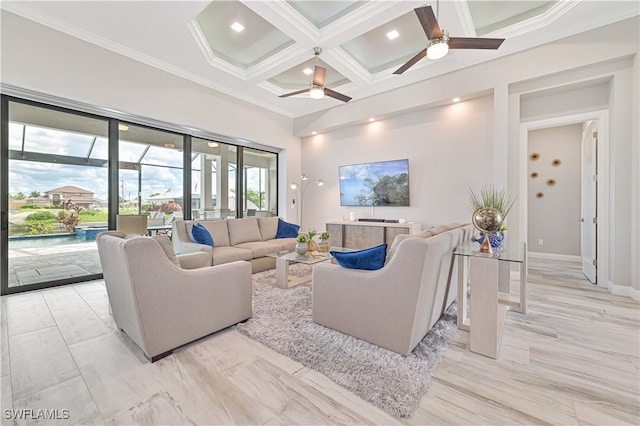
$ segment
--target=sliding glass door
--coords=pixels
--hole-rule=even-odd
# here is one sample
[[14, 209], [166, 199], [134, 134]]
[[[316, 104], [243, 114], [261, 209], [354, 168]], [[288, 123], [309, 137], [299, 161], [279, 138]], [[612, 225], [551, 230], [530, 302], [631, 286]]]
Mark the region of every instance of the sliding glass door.
[[41, 107], [25, 103], [8, 101], [8, 215], [7, 268], [9, 293], [19, 287], [27, 289], [97, 277], [102, 273], [95, 242], [95, 234], [108, 228], [108, 120]]
[[238, 147], [232, 145], [196, 138], [192, 138], [192, 218], [197, 219], [232, 218], [237, 217], [236, 208], [236, 172], [238, 160]]

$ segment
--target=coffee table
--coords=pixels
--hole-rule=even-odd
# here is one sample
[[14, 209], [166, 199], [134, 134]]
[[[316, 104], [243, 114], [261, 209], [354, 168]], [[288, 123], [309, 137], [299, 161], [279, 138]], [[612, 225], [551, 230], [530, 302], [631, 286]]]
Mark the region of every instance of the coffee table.
[[[329, 252], [318, 252], [316, 251], [308, 252], [304, 255], [299, 255], [298, 253], [289, 251], [282, 251], [280, 252], [266, 254], [267, 257], [271, 257], [276, 259], [276, 286], [284, 289], [311, 281], [311, 275], [307, 275], [302, 277], [289, 277], [289, 265], [297, 263], [310, 265], [334, 259]], [[338, 247], [331, 247], [329, 251], [354, 251], [353, 249]]]

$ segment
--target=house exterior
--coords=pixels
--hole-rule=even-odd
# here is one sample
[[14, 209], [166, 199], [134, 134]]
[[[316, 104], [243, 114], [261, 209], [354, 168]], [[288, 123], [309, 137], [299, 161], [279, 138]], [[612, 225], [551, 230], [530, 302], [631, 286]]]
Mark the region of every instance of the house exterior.
[[83, 208], [88, 208], [95, 202], [94, 193], [85, 189], [75, 186], [68, 185], [49, 190], [44, 192], [44, 197], [48, 198], [54, 206], [60, 206], [64, 202], [69, 201]]

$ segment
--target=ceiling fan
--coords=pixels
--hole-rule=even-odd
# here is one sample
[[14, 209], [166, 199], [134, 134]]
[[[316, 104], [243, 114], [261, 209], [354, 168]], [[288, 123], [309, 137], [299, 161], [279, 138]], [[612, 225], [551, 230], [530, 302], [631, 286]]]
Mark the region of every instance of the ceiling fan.
[[328, 88], [324, 87], [326, 72], [326, 68], [318, 66], [318, 57], [323, 50], [319, 47], [314, 47], [313, 52], [316, 58], [316, 64], [314, 70], [311, 87], [301, 90], [278, 96], [282, 98], [309, 92], [309, 96], [314, 99], [322, 99], [325, 95], [348, 103], [352, 98]]
[[434, 14], [431, 5], [414, 9], [419, 20], [428, 39], [428, 44], [426, 48], [421, 51], [393, 73], [396, 74], [402, 74], [420, 60], [426, 56], [430, 59], [438, 59], [443, 57], [447, 54], [449, 49], [498, 49], [504, 40], [495, 38], [473, 38], [449, 37], [447, 31], [440, 29], [438, 22]]

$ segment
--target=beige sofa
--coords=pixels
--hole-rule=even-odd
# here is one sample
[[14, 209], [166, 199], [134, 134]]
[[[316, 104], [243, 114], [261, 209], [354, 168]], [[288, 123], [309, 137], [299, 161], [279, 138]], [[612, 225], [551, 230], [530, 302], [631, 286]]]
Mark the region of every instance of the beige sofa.
[[203, 252], [176, 256], [167, 236], [126, 238], [123, 232], [109, 231], [98, 234], [97, 245], [108, 295], [115, 322], [143, 351], [152, 362], [169, 354], [172, 349], [247, 319], [252, 316], [252, 299], [251, 268], [248, 262], [232, 262], [225, 265], [198, 267], [204, 265], [210, 265], [210, 257]]
[[[251, 263], [253, 273], [275, 268], [275, 258], [265, 257], [266, 254], [285, 250], [293, 251], [296, 243], [295, 238], [275, 238], [278, 226], [278, 217], [258, 218], [253, 218], [218, 220], [205, 220], [177, 221], [173, 223], [172, 238], [174, 248], [177, 253], [205, 252], [211, 256], [211, 265], [217, 265], [234, 261], [245, 260]], [[214, 240], [214, 247], [193, 242], [190, 237], [191, 227], [196, 223], [200, 223], [209, 231]]]
[[389, 252], [388, 260], [383, 268], [375, 271], [347, 269], [335, 264], [323, 263], [314, 266], [312, 282], [313, 300], [312, 316], [314, 322], [404, 355], [409, 354], [433, 326], [448, 306], [455, 300], [457, 293], [457, 274], [452, 274], [452, 251], [462, 242], [472, 238], [475, 229], [470, 225], [451, 224], [435, 228], [416, 235], [397, 235]]

